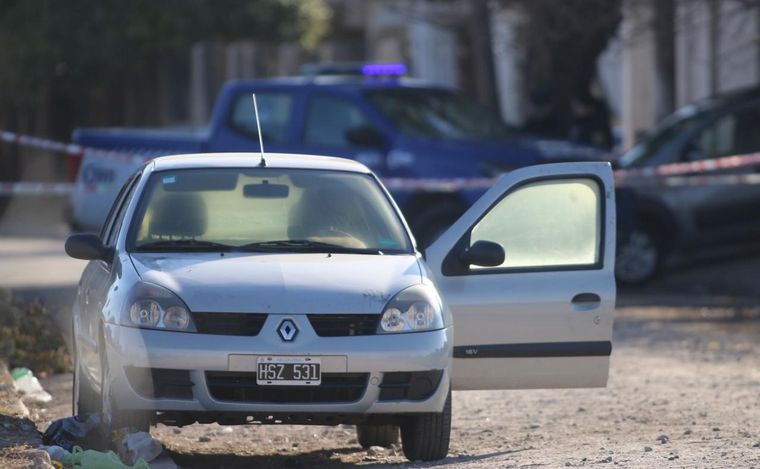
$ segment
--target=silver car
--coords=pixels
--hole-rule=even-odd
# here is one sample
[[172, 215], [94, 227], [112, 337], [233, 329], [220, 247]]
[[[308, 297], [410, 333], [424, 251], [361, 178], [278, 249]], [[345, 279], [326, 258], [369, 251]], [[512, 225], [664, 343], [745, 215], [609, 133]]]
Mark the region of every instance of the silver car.
[[161, 157], [150, 162], [129, 179], [116, 199], [100, 235], [78, 234], [68, 238], [65, 249], [70, 256], [91, 261], [83, 272], [73, 310], [75, 414], [101, 412], [111, 429], [127, 426], [145, 429], [157, 421], [170, 425], [217, 422], [224, 424], [356, 424], [359, 444], [388, 446], [401, 438], [405, 455], [413, 461], [445, 458], [450, 438], [451, 390], [605, 386], [608, 372], [615, 293], [614, 278], [615, 214], [612, 172], [607, 163], [568, 163], [530, 167], [506, 174], [424, 253], [419, 253], [402, 215], [378, 179], [361, 163], [337, 158], [295, 155], [211, 154]]

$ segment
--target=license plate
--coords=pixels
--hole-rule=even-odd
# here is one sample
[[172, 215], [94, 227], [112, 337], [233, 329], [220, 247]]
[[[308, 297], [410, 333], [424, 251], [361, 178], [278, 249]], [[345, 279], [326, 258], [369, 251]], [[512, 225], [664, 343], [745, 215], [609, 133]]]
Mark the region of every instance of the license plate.
[[288, 385], [315, 386], [321, 384], [321, 362], [319, 358], [305, 357], [287, 357], [267, 356], [265, 357], [258, 357], [256, 379], [258, 385]]

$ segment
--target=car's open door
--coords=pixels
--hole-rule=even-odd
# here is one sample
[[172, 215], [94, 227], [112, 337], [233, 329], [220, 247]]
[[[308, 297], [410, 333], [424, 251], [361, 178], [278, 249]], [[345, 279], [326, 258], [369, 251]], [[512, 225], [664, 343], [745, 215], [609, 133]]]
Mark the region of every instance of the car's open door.
[[615, 252], [615, 209], [613, 176], [609, 163], [585, 163], [542, 164], [507, 173], [426, 251], [426, 260], [433, 272], [439, 289], [452, 311], [454, 327], [453, 389], [505, 389], [551, 387], [590, 387], [606, 385], [610, 358], [615, 295], [614, 266]]

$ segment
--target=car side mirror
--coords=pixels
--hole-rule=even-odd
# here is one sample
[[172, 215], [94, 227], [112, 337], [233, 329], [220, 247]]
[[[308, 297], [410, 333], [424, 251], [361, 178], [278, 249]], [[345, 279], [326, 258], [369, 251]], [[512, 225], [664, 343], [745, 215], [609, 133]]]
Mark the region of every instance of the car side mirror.
[[505, 249], [498, 243], [490, 241], [481, 240], [476, 242], [471, 246], [460, 252], [459, 259], [464, 265], [474, 265], [486, 267], [494, 267], [503, 264], [505, 257]]
[[362, 125], [348, 129], [345, 133], [345, 137], [348, 142], [356, 146], [372, 148], [384, 148], [387, 144], [386, 138], [378, 130], [371, 126], [367, 125]]
[[68, 255], [73, 258], [87, 260], [103, 260], [110, 263], [113, 258], [113, 249], [105, 246], [99, 236], [90, 233], [72, 234], [66, 239], [65, 246], [65, 250]]

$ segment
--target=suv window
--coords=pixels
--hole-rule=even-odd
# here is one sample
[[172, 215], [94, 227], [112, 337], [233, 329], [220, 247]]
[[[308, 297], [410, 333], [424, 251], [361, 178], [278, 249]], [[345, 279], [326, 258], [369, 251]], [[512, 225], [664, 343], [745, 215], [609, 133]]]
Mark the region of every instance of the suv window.
[[760, 122], [760, 107], [756, 106], [746, 107], [720, 118], [700, 133], [687, 148], [685, 156], [686, 160], [708, 159], [756, 152], [760, 150], [760, 135], [757, 131], [757, 122]]
[[304, 139], [305, 143], [309, 144], [339, 147], [349, 147], [353, 145], [346, 139], [346, 132], [351, 129], [369, 124], [368, 120], [363, 112], [356, 104], [345, 98], [337, 96], [321, 94], [315, 94], [310, 99], [307, 111], [306, 124]]
[[[285, 142], [287, 138], [287, 131], [292, 112], [293, 95], [288, 92], [257, 92], [256, 96], [261, 128], [264, 142]], [[231, 128], [243, 136], [253, 139], [258, 140], [257, 128], [251, 93], [241, 93], [236, 97], [233, 105], [229, 123]]]

